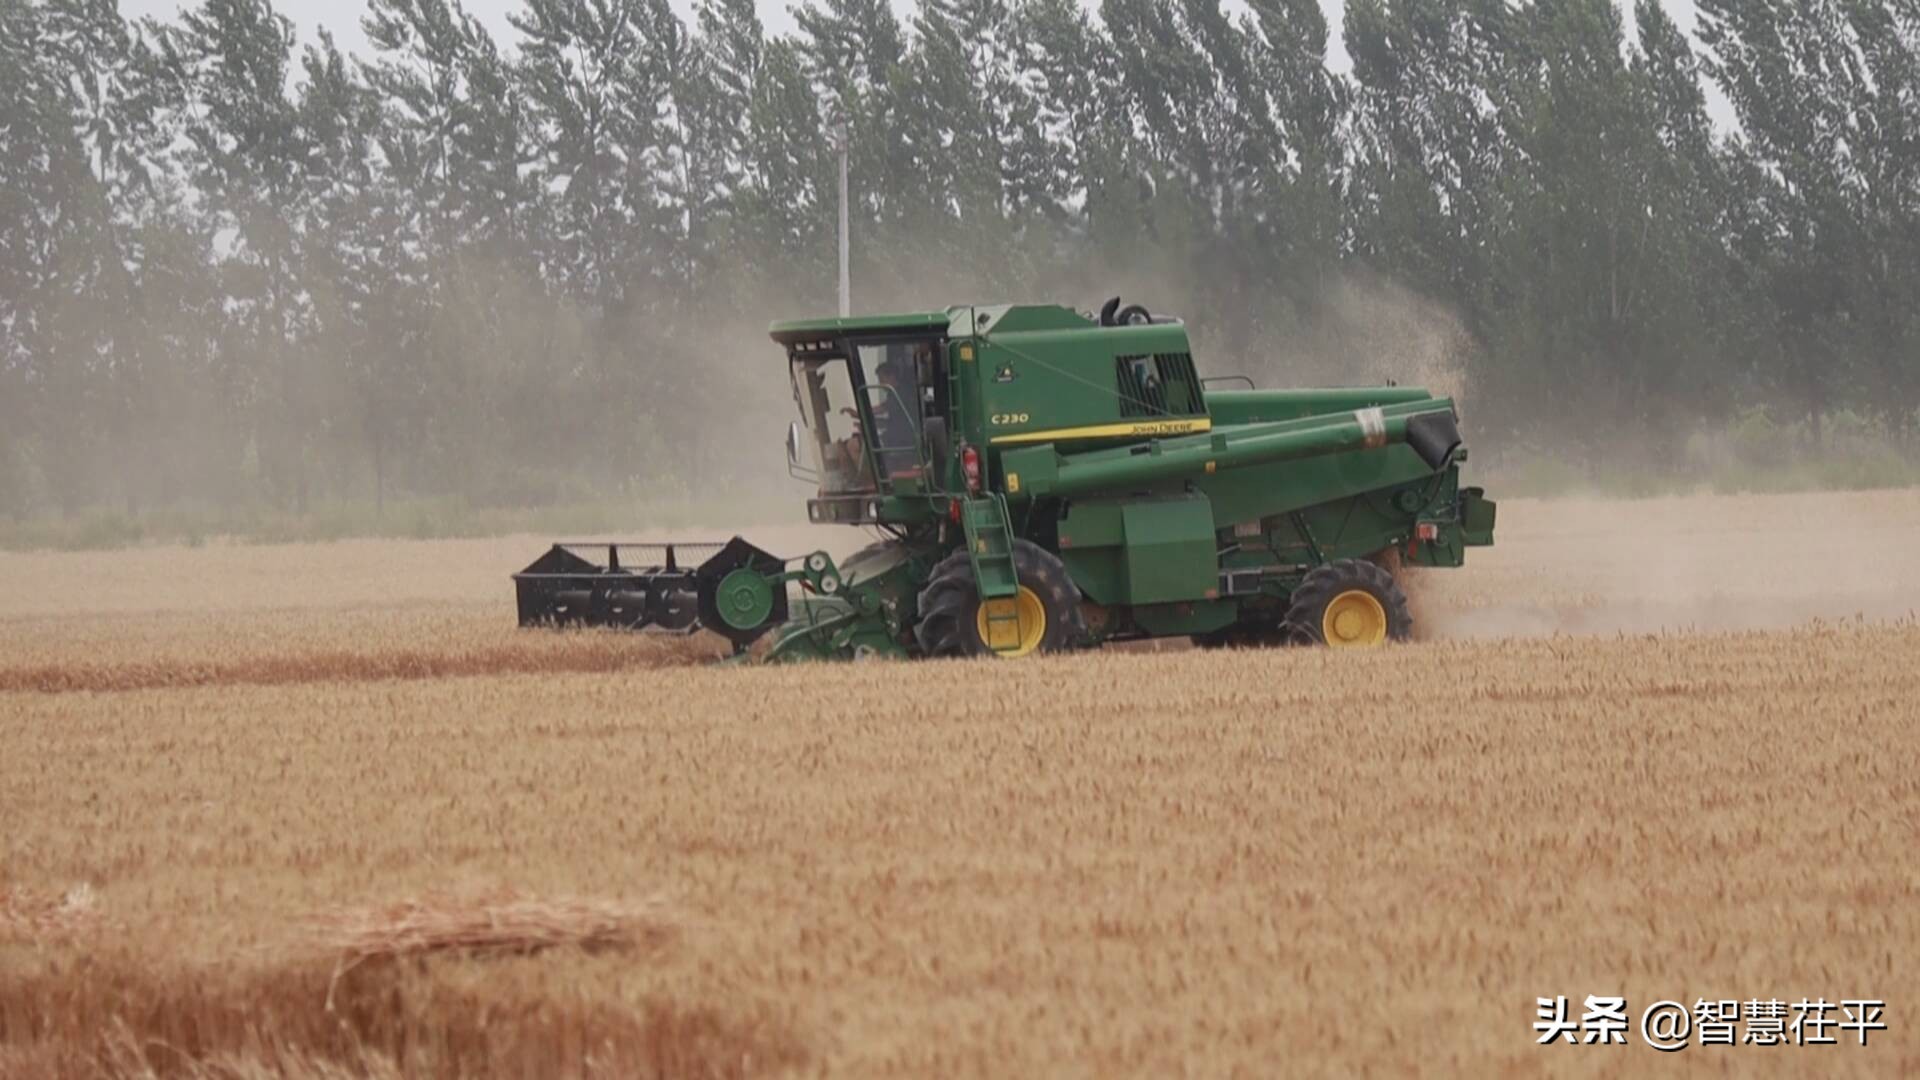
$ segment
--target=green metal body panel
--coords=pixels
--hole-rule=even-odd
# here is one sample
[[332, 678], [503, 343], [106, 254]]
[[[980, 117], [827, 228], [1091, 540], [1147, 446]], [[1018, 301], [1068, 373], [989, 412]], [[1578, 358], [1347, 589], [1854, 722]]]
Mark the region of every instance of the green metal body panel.
[[1285, 484], [1276, 484], [1271, 471], [1259, 469], [1224, 469], [1195, 482], [1213, 501], [1223, 526], [1319, 506], [1363, 492], [1377, 492], [1431, 486], [1437, 475], [1406, 446], [1390, 446], [1375, 450], [1357, 450], [1332, 453], [1310, 459], [1288, 461], [1284, 468]]
[[1127, 572], [1127, 528], [1123, 514], [1127, 508], [1126, 500], [1076, 500], [1061, 511], [1064, 515], [1056, 528], [1056, 550], [1084, 597], [1107, 608], [1131, 602]]
[[1122, 504], [1127, 593], [1127, 603], [1139, 605], [1212, 598], [1217, 593], [1218, 573], [1213, 512], [1206, 496], [1197, 493], [1129, 500]]
[[1126, 560], [1126, 539], [1124, 511], [1128, 501], [1121, 499], [1084, 499], [1063, 507], [1056, 525], [1056, 550], [1087, 599], [1103, 606], [1124, 606], [1130, 602], [1130, 582]]
[[[795, 359], [843, 361], [856, 396], [876, 378], [870, 359], [896, 341], [916, 359], [920, 465], [910, 470], [872, 470], [870, 491], [826, 491], [810, 502], [813, 520], [886, 527], [898, 541], [847, 562], [838, 594], [820, 593], [820, 575], [787, 575], [802, 593], [768, 655], [774, 658], [912, 654], [918, 593], [941, 558], [964, 548], [982, 596], [1009, 596], [1017, 586], [1011, 548], [1020, 539], [1058, 554], [1090, 606], [1091, 637], [1103, 639], [1205, 633], [1245, 620], [1270, 619], [1309, 569], [1339, 558], [1377, 558], [1391, 550], [1410, 565], [1461, 566], [1468, 546], [1492, 543], [1496, 507], [1478, 488], [1462, 488], [1453, 403], [1412, 386], [1240, 391], [1206, 386], [1184, 325], [1173, 321], [1106, 327], [1071, 309], [1048, 305], [954, 306], [943, 311], [775, 323], [770, 333]], [[963, 460], [977, 454], [981, 488], [970, 492]], [[862, 400], [862, 430], [875, 430], [875, 414]]]
[[1164, 416], [1122, 415], [1113, 396], [1116, 357], [1187, 353], [1186, 331], [1180, 326], [1142, 326], [1110, 329], [1090, 352], [1085, 332], [1058, 330], [997, 334], [980, 342], [978, 355], [987, 443], [994, 448], [1045, 443], [1076, 447], [1139, 438], [1133, 434], [1109, 430], [1119, 426], [1205, 418], [1205, 411], [1185, 407]]
[[1209, 500], [1200, 493], [1171, 493], [1152, 497], [1075, 500], [1058, 524], [1058, 552], [1086, 596], [1098, 604], [1126, 606], [1211, 599], [1218, 586], [1219, 562], [1216, 553], [1216, 526]]

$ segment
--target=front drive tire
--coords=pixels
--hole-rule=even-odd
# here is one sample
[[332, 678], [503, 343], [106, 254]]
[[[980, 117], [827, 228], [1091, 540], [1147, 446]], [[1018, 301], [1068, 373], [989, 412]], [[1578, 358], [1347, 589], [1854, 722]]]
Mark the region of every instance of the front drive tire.
[[[918, 599], [920, 617], [914, 632], [922, 653], [931, 657], [996, 655], [1010, 657], [1069, 650], [1081, 644], [1087, 635], [1080, 604], [1081, 594], [1059, 557], [1026, 540], [1015, 540], [1012, 553], [1021, 593], [1011, 600], [995, 601], [983, 612], [967, 551], [958, 551], [938, 563]], [[1018, 623], [988, 621], [987, 614], [1017, 613]], [[998, 651], [989, 644], [989, 637], [1004, 647]]]

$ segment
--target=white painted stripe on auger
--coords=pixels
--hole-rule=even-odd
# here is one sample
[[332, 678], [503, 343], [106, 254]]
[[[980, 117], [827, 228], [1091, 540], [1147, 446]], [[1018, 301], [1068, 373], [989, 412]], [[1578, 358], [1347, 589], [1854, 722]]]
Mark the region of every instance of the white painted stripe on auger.
[[1354, 411], [1354, 416], [1362, 431], [1364, 447], [1375, 448], [1385, 445], [1386, 439], [1386, 422], [1382, 407], [1370, 407]]

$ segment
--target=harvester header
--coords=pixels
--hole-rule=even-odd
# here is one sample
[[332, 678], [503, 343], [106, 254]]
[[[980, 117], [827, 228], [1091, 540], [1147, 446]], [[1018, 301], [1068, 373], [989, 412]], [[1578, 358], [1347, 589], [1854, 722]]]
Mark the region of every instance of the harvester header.
[[1283, 642], [1370, 645], [1407, 636], [1412, 625], [1396, 574], [1401, 566], [1461, 566], [1467, 547], [1492, 542], [1494, 503], [1458, 480], [1465, 456], [1452, 401], [1401, 385], [1262, 391], [1242, 376], [1202, 376], [1184, 323], [1114, 300], [1094, 315], [1052, 305], [959, 306], [939, 311], [774, 323], [769, 336], [783, 348], [800, 418], [787, 431], [788, 470], [816, 488], [807, 505], [811, 521], [877, 527], [889, 538], [840, 561], [821, 551], [783, 560], [738, 538], [716, 545], [559, 545], [518, 576], [522, 624], [581, 623], [684, 632], [716, 630], [742, 651], [771, 633], [766, 658], [980, 655], [1017, 656], [1134, 638], [1186, 636], [1203, 645]]

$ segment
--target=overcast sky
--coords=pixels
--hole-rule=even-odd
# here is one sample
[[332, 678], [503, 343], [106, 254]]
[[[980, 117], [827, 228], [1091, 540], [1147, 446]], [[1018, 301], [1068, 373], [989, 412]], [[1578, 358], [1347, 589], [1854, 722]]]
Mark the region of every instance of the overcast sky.
[[[359, 26], [365, 0], [278, 0], [279, 10], [294, 21], [304, 41], [314, 41], [317, 27], [326, 27], [344, 50], [366, 55], [365, 38]], [[511, 45], [517, 36], [506, 20], [506, 13], [516, 7], [519, 0], [462, 0], [464, 8], [481, 19], [503, 45]], [[770, 32], [783, 33], [794, 29], [790, 0], [756, 0], [761, 19]], [[154, 16], [172, 18], [183, 5], [182, 0], [121, 0], [123, 13], [129, 17]], [[1338, 37], [1343, 8], [1340, 0], [1320, 0], [1335, 31], [1330, 58], [1334, 70], [1345, 70], [1349, 65], [1347, 55]], [[1695, 0], [1662, 0], [1684, 30], [1692, 31], [1695, 19]], [[694, 0], [671, 0], [674, 9], [691, 22]], [[910, 19], [914, 5], [912, 0], [891, 0], [903, 21]], [[1226, 0], [1229, 11], [1242, 6], [1234, 0]], [[1082, 0], [1090, 7], [1097, 7], [1095, 0]]]

